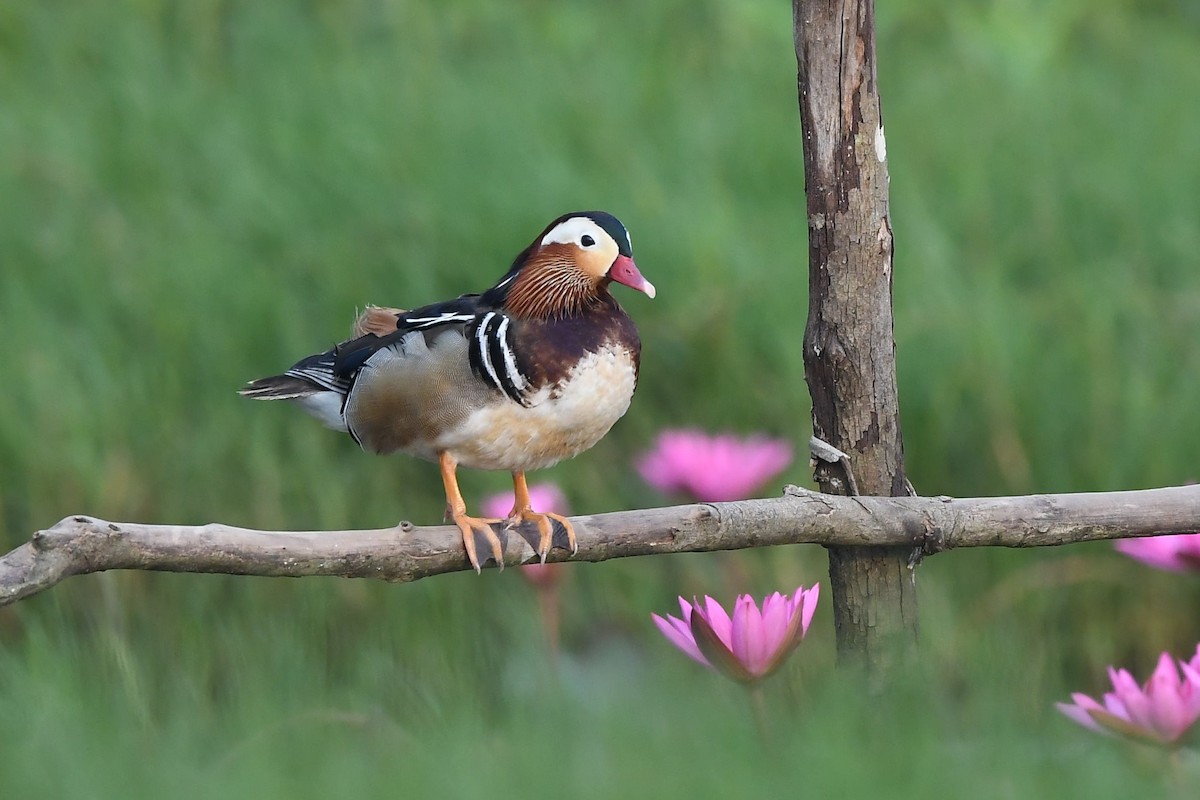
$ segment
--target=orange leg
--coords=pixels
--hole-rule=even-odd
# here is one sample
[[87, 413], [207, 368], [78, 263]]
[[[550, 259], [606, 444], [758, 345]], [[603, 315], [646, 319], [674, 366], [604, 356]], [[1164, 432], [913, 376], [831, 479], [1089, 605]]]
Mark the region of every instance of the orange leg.
[[458, 486], [456, 476], [457, 461], [445, 451], [439, 454], [439, 463], [447, 501], [448, 515], [462, 533], [464, 546], [471, 565], [478, 574], [481, 570], [481, 563], [477, 557], [476, 536], [481, 536], [491, 549], [491, 556], [501, 570], [504, 565], [503, 545], [489, 524], [502, 521], [497, 519], [471, 517], [466, 514], [466, 505]]
[[564, 528], [572, 556], [577, 550], [576, 536], [572, 525], [566, 517], [550, 512], [536, 512], [532, 510], [530, 497], [524, 472], [512, 472], [515, 500], [513, 509], [508, 520], [509, 528], [527, 521], [535, 522], [539, 532], [539, 542], [537, 553], [544, 564], [552, 545], [553, 535], [553, 521], [559, 522]]

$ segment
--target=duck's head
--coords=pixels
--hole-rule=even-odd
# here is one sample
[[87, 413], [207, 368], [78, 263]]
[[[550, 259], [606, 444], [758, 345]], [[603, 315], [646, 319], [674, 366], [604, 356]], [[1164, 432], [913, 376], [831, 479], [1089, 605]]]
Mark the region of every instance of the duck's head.
[[506, 289], [505, 305], [516, 315], [535, 317], [547, 317], [570, 314], [607, 295], [609, 284], [616, 282], [642, 292], [652, 299], [656, 293], [654, 285], [643, 277], [633, 259], [631, 241], [627, 228], [615, 217], [601, 210], [566, 214], [553, 221], [515, 261], [512, 269], [496, 287]]

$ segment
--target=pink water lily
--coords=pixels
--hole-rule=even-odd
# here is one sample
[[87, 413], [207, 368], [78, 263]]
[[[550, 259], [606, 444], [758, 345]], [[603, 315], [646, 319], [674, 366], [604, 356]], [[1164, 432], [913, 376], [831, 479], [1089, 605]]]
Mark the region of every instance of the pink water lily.
[[763, 599], [761, 610], [750, 595], [740, 595], [735, 602], [732, 617], [711, 597], [689, 602], [680, 596], [681, 617], [652, 615], [655, 624], [670, 641], [691, 658], [740, 682], [754, 685], [775, 671], [802, 640], [810, 624], [819, 597], [819, 583], [810, 589], [798, 588], [792, 596], [775, 593]]
[[727, 434], [712, 436], [696, 430], [676, 430], [660, 433], [653, 449], [638, 459], [635, 465], [642, 477], [652, 486], [665, 493], [682, 492], [701, 502], [717, 502], [748, 498], [791, 463], [793, 456], [792, 446], [788, 442], [759, 435], [742, 438]]
[[1132, 739], [1170, 747], [1178, 746], [1182, 737], [1200, 717], [1200, 645], [1190, 661], [1175, 662], [1167, 652], [1162, 654], [1153, 673], [1144, 686], [1140, 686], [1128, 671], [1109, 667], [1108, 672], [1114, 690], [1103, 695], [1103, 704], [1084, 694], [1072, 694], [1072, 703], [1057, 703], [1057, 707], [1067, 717], [1084, 726], [1102, 733], [1122, 735]]
[[1187, 571], [1200, 571], [1200, 533], [1191, 533], [1135, 538], [1118, 540], [1114, 546], [1120, 552], [1149, 565], [1161, 569], [1180, 572]]

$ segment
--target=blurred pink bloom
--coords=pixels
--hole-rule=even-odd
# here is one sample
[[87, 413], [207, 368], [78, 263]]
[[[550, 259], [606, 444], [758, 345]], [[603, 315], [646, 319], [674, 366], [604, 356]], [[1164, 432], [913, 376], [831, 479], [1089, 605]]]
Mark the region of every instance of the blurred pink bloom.
[[1157, 568], [1173, 571], [1200, 571], [1200, 533], [1193, 533], [1135, 538], [1118, 540], [1114, 546], [1119, 552]]
[[[542, 512], [551, 512], [566, 515], [570, 513], [566, 497], [556, 484], [548, 483], [530, 485], [529, 490], [532, 509]], [[481, 512], [484, 517], [506, 518], [512, 510], [515, 494], [510, 490], [488, 496], [481, 502]]]
[[1084, 726], [1102, 733], [1117, 733], [1136, 740], [1168, 746], [1178, 746], [1180, 738], [1200, 717], [1200, 645], [1195, 656], [1188, 662], [1180, 661], [1178, 667], [1167, 652], [1161, 655], [1156, 668], [1144, 687], [1140, 687], [1127, 670], [1109, 667], [1109, 676], [1114, 689], [1103, 696], [1103, 705], [1086, 695], [1079, 693], [1072, 694], [1073, 703], [1057, 703], [1058, 709], [1069, 718]]
[[553, 587], [561, 577], [564, 565], [556, 563], [534, 563], [520, 565], [519, 569], [524, 578], [537, 589], [545, 589]]
[[675, 430], [660, 433], [653, 449], [637, 460], [636, 468], [647, 482], [664, 493], [683, 492], [702, 502], [716, 502], [748, 498], [767, 481], [789, 466], [793, 456], [791, 444], [785, 441], [757, 435], [743, 439], [727, 434], [711, 436], [697, 430]]
[[732, 617], [711, 597], [689, 603], [680, 596], [682, 618], [652, 614], [653, 620], [663, 634], [683, 652], [701, 664], [712, 667], [738, 682], [755, 684], [775, 671], [804, 637], [816, 608], [819, 592], [819, 583], [806, 591], [801, 585], [791, 597], [776, 593], [764, 598], [761, 611], [750, 595], [740, 595], [736, 600]]

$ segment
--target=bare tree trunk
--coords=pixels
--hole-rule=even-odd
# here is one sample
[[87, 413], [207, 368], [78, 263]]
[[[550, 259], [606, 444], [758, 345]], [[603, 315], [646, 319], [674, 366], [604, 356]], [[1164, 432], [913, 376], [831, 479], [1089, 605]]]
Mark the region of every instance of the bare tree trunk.
[[[904, 471], [897, 391], [891, 299], [892, 235], [888, 212], [888, 173], [876, 73], [873, 0], [793, 0], [799, 95], [804, 144], [809, 244], [809, 317], [804, 339], [805, 376], [812, 396], [814, 434], [848, 455], [848, 462], [820, 465], [816, 478], [823, 492], [898, 496], [910, 493]], [[839, 658], [864, 663], [871, 672], [885, 672], [895, 652], [913, 649], [917, 638], [916, 590], [906, 548], [828, 548]]]

